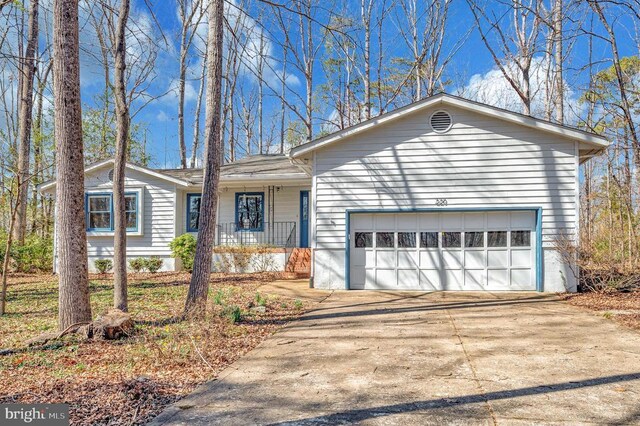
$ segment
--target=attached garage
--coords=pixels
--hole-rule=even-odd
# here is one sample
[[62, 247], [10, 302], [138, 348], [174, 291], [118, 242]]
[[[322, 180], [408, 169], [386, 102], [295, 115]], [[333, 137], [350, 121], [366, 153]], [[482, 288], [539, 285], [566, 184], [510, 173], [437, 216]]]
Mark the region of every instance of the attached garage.
[[445, 94], [438, 94], [305, 144], [293, 148], [290, 153], [292, 160], [308, 171], [312, 178], [311, 213], [312, 285], [318, 288], [343, 289], [435, 290], [519, 290], [556, 292], [577, 290], [575, 262], [558, 248], [558, 241], [575, 243], [580, 233], [579, 209], [579, 165], [607, 147], [608, 141], [601, 136]]
[[450, 210], [393, 213], [381, 212], [349, 212], [349, 289], [416, 290], [488, 290], [492, 291], [511, 290], [536, 290], [537, 278], [536, 259], [538, 254], [536, 229], [538, 210], [462, 211]]

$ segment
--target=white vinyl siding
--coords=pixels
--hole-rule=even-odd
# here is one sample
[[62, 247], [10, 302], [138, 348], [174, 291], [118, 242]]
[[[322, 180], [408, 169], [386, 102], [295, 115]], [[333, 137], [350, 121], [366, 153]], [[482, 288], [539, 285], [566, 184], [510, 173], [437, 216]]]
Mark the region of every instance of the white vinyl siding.
[[453, 119], [453, 127], [442, 135], [431, 130], [428, 120], [435, 108], [407, 116], [345, 139], [315, 151], [314, 167], [315, 239], [316, 259], [315, 272], [322, 265], [331, 269], [333, 273], [323, 272], [316, 284], [337, 287], [344, 286], [345, 209], [415, 209], [436, 207], [436, 199], [447, 199], [447, 207], [543, 207], [542, 225], [543, 247], [551, 247], [556, 236], [567, 233], [575, 235], [577, 218], [577, 172], [576, 145], [574, 141], [464, 110], [447, 108]]
[[[139, 223], [141, 235], [127, 235], [127, 254], [129, 258], [142, 256], [147, 257], [151, 256], [166, 257], [170, 256], [169, 242], [175, 237], [174, 220], [174, 204], [175, 184], [133, 170], [127, 169], [125, 179], [125, 191], [136, 189], [143, 191], [142, 198], [144, 205], [140, 212]], [[89, 258], [108, 258], [113, 256], [113, 234], [101, 236], [87, 235]], [[105, 167], [90, 174], [85, 177], [85, 192], [103, 191], [112, 192], [113, 183], [107, 178], [111, 167]]]

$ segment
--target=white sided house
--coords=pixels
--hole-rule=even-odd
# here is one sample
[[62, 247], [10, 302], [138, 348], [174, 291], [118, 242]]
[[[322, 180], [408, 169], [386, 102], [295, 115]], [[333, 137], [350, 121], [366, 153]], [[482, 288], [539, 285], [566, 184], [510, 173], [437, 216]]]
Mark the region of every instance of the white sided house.
[[[309, 247], [309, 203], [311, 179], [300, 167], [295, 165], [284, 155], [260, 155], [250, 157], [222, 166], [220, 174], [220, 189], [217, 218], [216, 246], [258, 245], [268, 247], [272, 260], [265, 268], [274, 270], [283, 270], [294, 247]], [[129, 260], [140, 257], [157, 257], [163, 260], [162, 270], [178, 270], [182, 267], [171, 256], [169, 243], [176, 237], [189, 232], [197, 237], [203, 174], [202, 169], [151, 169], [127, 163], [125, 174], [125, 191], [127, 223], [127, 256]], [[107, 160], [85, 168], [85, 203], [89, 266], [91, 271], [95, 271], [94, 262], [98, 259], [112, 259], [114, 254], [113, 236], [114, 232], [112, 181], [114, 160]], [[55, 181], [41, 185], [40, 192], [55, 194]], [[214, 254], [213, 269], [219, 267], [220, 254]], [[254, 266], [250, 264], [243, 270], [252, 271]]]
[[[292, 149], [288, 156], [253, 156], [222, 167], [216, 244], [222, 246], [263, 244], [282, 249], [278, 267], [284, 268], [293, 247], [311, 247], [311, 282], [316, 288], [410, 290], [487, 290], [576, 291], [575, 265], [565, 263], [556, 248], [559, 239], [575, 241], [578, 235], [579, 164], [608, 146], [607, 140], [596, 135], [442, 93]], [[170, 257], [169, 241], [186, 232], [196, 233], [202, 170], [151, 170], [131, 165], [127, 166], [126, 189], [130, 201], [128, 257], [153, 256], [165, 258], [165, 269], [179, 268]], [[87, 233], [90, 260], [113, 256], [111, 180], [112, 161], [107, 161], [86, 169]], [[41, 186], [42, 192], [54, 192], [54, 182]]]

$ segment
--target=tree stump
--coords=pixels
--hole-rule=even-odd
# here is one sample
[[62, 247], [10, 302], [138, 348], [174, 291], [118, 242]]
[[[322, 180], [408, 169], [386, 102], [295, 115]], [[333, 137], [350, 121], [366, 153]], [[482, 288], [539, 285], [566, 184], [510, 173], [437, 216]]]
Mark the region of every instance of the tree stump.
[[130, 314], [117, 309], [112, 309], [105, 314], [99, 317], [90, 324], [91, 331], [86, 334], [96, 339], [100, 339], [113, 340], [128, 336], [132, 333], [134, 326], [134, 322], [132, 319]]

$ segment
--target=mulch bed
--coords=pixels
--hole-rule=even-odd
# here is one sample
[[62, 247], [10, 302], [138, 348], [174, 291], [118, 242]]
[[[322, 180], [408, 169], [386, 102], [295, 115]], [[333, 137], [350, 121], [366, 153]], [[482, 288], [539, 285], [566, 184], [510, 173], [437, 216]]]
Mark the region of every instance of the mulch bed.
[[[0, 357], [0, 403], [69, 403], [71, 423], [81, 425], [106, 425], [143, 424], [158, 414], [168, 405], [191, 392], [200, 384], [216, 377], [220, 371], [257, 345], [285, 324], [299, 317], [309, 303], [266, 295], [256, 296], [258, 286], [279, 277], [267, 274], [245, 275], [212, 275], [207, 314], [203, 320], [174, 321], [182, 310], [188, 286], [189, 275], [177, 273], [140, 274], [130, 279], [129, 290], [130, 311], [137, 323], [135, 333], [126, 339], [114, 341], [83, 341], [75, 336], [66, 336], [58, 346], [48, 350], [28, 350]], [[48, 276], [19, 275], [11, 278], [8, 296], [8, 315], [0, 319], [0, 349], [24, 347], [24, 340], [56, 329], [57, 293], [55, 278]], [[91, 281], [92, 308], [94, 316], [107, 310], [111, 304], [112, 290], [111, 277], [95, 275]], [[236, 305], [243, 313], [242, 321], [235, 323], [230, 321], [226, 312]]]
[[640, 290], [628, 292], [594, 292], [570, 294], [565, 296], [566, 300], [573, 305], [595, 311], [599, 314], [632, 328], [640, 330]]

